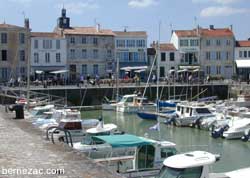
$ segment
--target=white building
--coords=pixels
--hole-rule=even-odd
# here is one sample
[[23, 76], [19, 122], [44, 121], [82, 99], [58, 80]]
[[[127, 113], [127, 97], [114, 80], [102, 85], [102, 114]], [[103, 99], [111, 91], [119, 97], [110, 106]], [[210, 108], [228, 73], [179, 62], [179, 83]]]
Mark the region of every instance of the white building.
[[243, 80], [249, 80], [250, 78], [250, 40], [246, 40], [244, 41], [236, 41], [235, 52], [235, 59], [236, 63], [237, 71], [238, 76]]
[[43, 71], [43, 76], [47, 77], [51, 75], [50, 72], [58, 70], [61, 70], [66, 69], [66, 51], [67, 53], [66, 45], [66, 41], [67, 40], [55, 33], [35, 32], [31, 33], [31, 73], [37, 77], [38, 72], [35, 71]]
[[212, 25], [208, 28], [204, 28], [198, 27], [192, 30], [177, 30], [173, 32], [171, 39], [171, 43], [173, 43], [176, 48], [180, 53], [180, 62], [179, 69], [187, 68], [188, 69], [200, 68], [206, 75], [217, 78], [224, 78], [229, 79], [233, 76], [234, 72], [234, 67], [233, 69], [234, 61], [234, 46], [235, 40], [233, 32], [231, 28], [216, 28]]
[[[120, 68], [125, 67], [146, 66], [147, 64], [147, 32], [143, 31], [114, 31], [115, 35], [115, 45], [116, 59], [119, 59], [119, 62]], [[126, 72], [122, 71], [121, 71], [122, 77], [125, 73]]]
[[178, 65], [180, 64], [179, 51], [177, 51], [173, 44], [167, 43], [164, 43], [160, 44], [160, 59], [159, 63], [160, 69], [160, 77], [164, 77], [169, 75], [170, 73], [170, 71], [177, 71], [178, 69]]

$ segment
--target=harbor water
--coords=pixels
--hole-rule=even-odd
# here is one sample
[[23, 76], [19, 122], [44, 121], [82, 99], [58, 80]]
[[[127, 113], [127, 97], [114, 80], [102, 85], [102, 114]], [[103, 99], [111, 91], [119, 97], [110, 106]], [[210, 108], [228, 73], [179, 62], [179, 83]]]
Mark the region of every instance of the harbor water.
[[177, 144], [177, 148], [179, 152], [182, 152], [198, 150], [208, 151], [212, 153], [221, 155], [221, 160], [215, 164], [211, 168], [212, 172], [224, 172], [231, 171], [237, 169], [246, 167], [250, 167], [250, 161], [249, 157], [250, 153], [250, 142], [243, 142], [240, 140], [226, 140], [221, 138], [217, 139], [213, 139], [210, 135], [210, 132], [193, 128], [189, 128], [169, 126], [162, 124], [160, 126], [160, 131], [153, 131], [148, 129], [158, 123], [155, 121], [142, 120], [135, 114], [128, 114], [120, 113], [109, 111], [103, 111], [86, 111], [82, 112], [82, 118], [97, 118], [101, 116], [103, 117], [105, 123], [113, 123], [118, 126], [119, 130], [124, 131], [127, 133], [134, 134], [140, 136], [148, 136], [149, 138], [165, 140], [173, 142]]

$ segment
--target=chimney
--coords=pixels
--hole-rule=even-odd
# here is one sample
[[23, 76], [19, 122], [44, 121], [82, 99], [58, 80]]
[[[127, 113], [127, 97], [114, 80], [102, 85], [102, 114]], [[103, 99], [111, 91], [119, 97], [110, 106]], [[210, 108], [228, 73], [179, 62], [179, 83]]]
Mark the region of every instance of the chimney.
[[250, 41], [250, 38], [248, 38], [248, 41]]
[[101, 25], [98, 23], [96, 26], [96, 31], [99, 32], [100, 32], [101, 28]]
[[231, 23], [230, 28], [230, 30], [233, 31], [233, 25]]
[[29, 23], [29, 19], [27, 18], [25, 18], [24, 23], [24, 27], [27, 29], [31, 28], [30, 27]]
[[214, 25], [210, 25], [209, 28], [210, 30], [214, 30]]

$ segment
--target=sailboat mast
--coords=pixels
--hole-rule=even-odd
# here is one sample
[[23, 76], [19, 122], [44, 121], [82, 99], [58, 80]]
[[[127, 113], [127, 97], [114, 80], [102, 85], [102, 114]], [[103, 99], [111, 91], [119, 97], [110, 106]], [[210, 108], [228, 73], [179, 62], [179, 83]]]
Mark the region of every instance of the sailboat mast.
[[159, 62], [160, 58], [160, 40], [161, 34], [160, 36], [161, 28], [161, 22], [159, 22], [159, 40], [157, 44], [157, 51], [156, 49], [157, 53], [156, 52], [157, 56], [157, 62], [156, 60], [157, 64], [157, 85], [156, 100], [157, 103], [156, 106], [157, 120], [158, 124], [159, 140], [161, 140], [160, 126], [159, 115], [158, 117], [159, 111], [159, 81], [160, 75], [159, 71], [160, 69], [160, 60]]
[[28, 36], [27, 34], [28, 38], [28, 42], [27, 40], [28, 44], [28, 48], [27, 52], [28, 50], [27, 57], [27, 108], [29, 111], [30, 105], [30, 62], [31, 46], [31, 32], [30, 28], [26, 29], [28, 30]]
[[116, 100], [118, 103], [119, 99], [119, 57], [117, 57], [116, 60]]

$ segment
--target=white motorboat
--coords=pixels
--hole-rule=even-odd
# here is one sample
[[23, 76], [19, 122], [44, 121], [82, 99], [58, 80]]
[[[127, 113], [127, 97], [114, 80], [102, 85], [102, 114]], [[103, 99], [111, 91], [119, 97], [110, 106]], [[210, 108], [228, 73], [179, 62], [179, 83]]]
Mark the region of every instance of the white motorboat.
[[90, 152], [95, 162], [106, 163], [110, 170], [113, 170], [122, 174], [126, 177], [135, 177], [132, 175], [140, 175], [140, 177], [144, 177], [147, 173], [141, 170], [147, 170], [154, 169], [154, 174], [158, 174], [164, 160], [164, 159], [177, 153], [175, 144], [171, 142], [165, 141], [158, 141], [142, 137], [138, 137], [134, 135], [123, 134], [121, 135], [97, 136], [91, 137], [87, 144], [86, 140], [81, 143], [74, 144], [74, 148], [86, 153]]
[[175, 155], [166, 159], [163, 164], [163, 166], [159, 175], [158, 178], [187, 178], [185, 177], [192, 178], [249, 178], [250, 172], [250, 168], [240, 169], [235, 171], [224, 173], [210, 173], [209, 170], [209, 166], [213, 164], [217, 161], [219, 160], [219, 156], [207, 152], [201, 151], [194, 151], [192, 152]]
[[242, 119], [232, 120], [229, 124], [229, 128], [228, 130], [223, 132], [223, 137], [227, 139], [239, 139], [244, 136], [245, 132], [245, 131], [250, 129], [250, 119], [244, 119], [246, 118]]
[[43, 113], [52, 111], [55, 107], [54, 105], [46, 105], [44, 106], [39, 106], [34, 108], [29, 112], [25, 112], [25, 118], [28, 119], [32, 119], [36, 118], [41, 117], [46, 114]]
[[154, 108], [154, 104], [152, 103], [148, 103], [146, 98], [139, 97], [137, 94], [133, 94], [131, 95], [124, 95], [120, 101], [116, 105], [116, 111], [124, 113], [136, 113], [139, 109], [140, 108], [145, 109], [143, 110], [148, 110]]
[[182, 103], [178, 103], [176, 109], [176, 114], [177, 116], [174, 121], [176, 126], [191, 126], [195, 125], [197, 120], [202, 117], [214, 116], [214, 114], [210, 111], [208, 106], [204, 105], [203, 103], [193, 102], [180, 102]]

